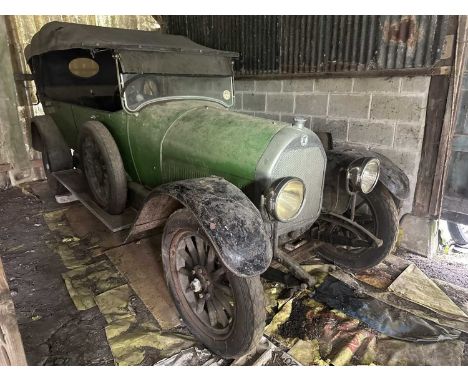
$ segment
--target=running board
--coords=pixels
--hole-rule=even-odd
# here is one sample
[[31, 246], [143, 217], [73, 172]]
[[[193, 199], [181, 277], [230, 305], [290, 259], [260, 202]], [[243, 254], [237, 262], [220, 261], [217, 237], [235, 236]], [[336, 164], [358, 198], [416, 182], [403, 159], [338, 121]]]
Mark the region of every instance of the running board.
[[66, 170], [54, 172], [53, 174], [58, 181], [69, 191], [74, 199], [79, 201], [112, 232], [118, 232], [130, 228], [136, 219], [137, 211], [130, 207], [126, 208], [122, 214], [118, 215], [112, 215], [103, 210], [92, 198], [88, 190], [87, 182], [81, 172], [76, 169], [69, 169], [71, 170]]

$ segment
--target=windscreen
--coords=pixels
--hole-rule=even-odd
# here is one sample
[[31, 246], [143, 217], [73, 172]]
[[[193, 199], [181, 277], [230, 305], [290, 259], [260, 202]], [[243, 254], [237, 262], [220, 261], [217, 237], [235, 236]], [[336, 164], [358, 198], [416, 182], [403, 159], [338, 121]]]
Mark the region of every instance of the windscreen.
[[176, 75], [146, 74], [123, 74], [123, 100], [126, 106], [129, 111], [136, 111], [153, 102], [175, 99], [203, 99], [217, 102], [229, 107], [233, 105], [232, 80], [232, 76], [198, 76]]

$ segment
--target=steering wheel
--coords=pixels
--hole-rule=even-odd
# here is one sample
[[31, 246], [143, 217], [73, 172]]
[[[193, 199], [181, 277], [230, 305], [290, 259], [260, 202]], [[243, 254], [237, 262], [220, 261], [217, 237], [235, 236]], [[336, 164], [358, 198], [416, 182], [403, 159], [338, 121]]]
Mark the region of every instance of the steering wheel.
[[142, 82], [142, 93], [145, 98], [154, 98], [158, 96], [159, 94], [159, 88], [156, 81], [153, 79], [149, 78], [145, 78]]
[[148, 75], [137, 75], [131, 79], [125, 84], [124, 89], [125, 94], [127, 101], [128, 105], [137, 105], [157, 97], [160, 94], [158, 85], [156, 79], [148, 78]]

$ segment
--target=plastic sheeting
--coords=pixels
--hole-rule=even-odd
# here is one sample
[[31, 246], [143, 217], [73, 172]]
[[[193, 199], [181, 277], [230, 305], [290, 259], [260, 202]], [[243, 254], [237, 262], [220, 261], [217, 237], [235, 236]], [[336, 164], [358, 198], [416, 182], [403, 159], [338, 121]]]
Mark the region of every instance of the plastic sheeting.
[[[103, 243], [107, 242], [115, 245], [115, 240], [104, 240], [103, 233], [95, 229], [92, 236], [88, 230], [80, 229], [84, 223], [91, 227], [98, 224], [93, 216], [91, 221], [87, 220], [87, 216], [79, 213], [84, 207], [74, 208], [58, 210], [44, 214], [45, 221], [53, 235], [53, 239], [47, 244], [56, 253], [69, 270], [62, 275], [71, 298], [78, 310], [86, 310], [97, 306], [107, 322], [105, 329], [107, 339], [116, 364], [121, 365], [152, 365], [162, 359], [173, 355], [193, 345], [195, 340], [179, 326], [173, 325], [167, 330], [163, 329], [157, 320], [148, 312], [144, 311], [144, 305], [128, 284], [128, 280], [106, 256], [101, 256], [102, 251], [96, 251], [96, 242]], [[114, 256], [114, 260], [119, 266], [120, 262]], [[69, 221], [73, 221], [73, 229], [70, 225]], [[104, 235], [112, 235], [105, 231]]]
[[424, 319], [402, 310], [395, 308], [369, 296], [356, 294], [355, 291], [344, 283], [332, 277], [328, 277], [324, 282], [317, 290], [314, 296], [317, 300], [329, 306], [342, 311], [351, 316], [359, 319], [370, 327], [390, 337], [410, 341], [421, 342], [438, 341], [452, 339], [456, 339], [460, 336], [460, 331], [455, 330], [438, 325]]
[[400, 297], [412, 302], [416, 303], [429, 309], [440, 315], [450, 318], [463, 321], [468, 322], [468, 315], [464, 312], [438, 287], [436, 283], [429, 278], [419, 269], [414, 264], [410, 264], [387, 289]]
[[[299, 290], [293, 283], [291, 288], [279, 282], [264, 282], [269, 323], [264, 333], [278, 348], [267, 349], [258, 358], [258, 362], [267, 365], [294, 364], [293, 358], [306, 365], [460, 365], [463, 361], [464, 342], [457, 339], [458, 333], [454, 328], [467, 324], [440, 314], [409, 299], [411, 293], [402, 297], [389, 290], [391, 285], [396, 292], [405, 290], [396, 288], [410, 263], [391, 257], [372, 270], [353, 275], [317, 261], [302, 267], [318, 279], [317, 291]], [[46, 220], [55, 240], [50, 246], [68, 248], [67, 256], [57, 253], [69, 267], [69, 291], [73, 298], [85, 307], [97, 306], [107, 321], [106, 334], [116, 365], [150, 365], [158, 362], [198, 364], [207, 357], [206, 352], [194, 350], [194, 340], [182, 326], [169, 325], [161, 327], [159, 310], [148, 304], [152, 293], [146, 296], [148, 271], [160, 266], [149, 261], [159, 243], [142, 242], [118, 247], [106, 252], [112, 259], [112, 263], [95, 248], [96, 244], [106, 242], [106, 233], [95, 229], [90, 230], [83, 227], [96, 227], [95, 218], [80, 213], [85, 207], [57, 211], [47, 215]], [[466, 313], [466, 290], [435, 280], [435, 284], [453, 304]], [[200, 364], [226, 364], [213, 356]], [[431, 288], [426, 288], [425, 301], [431, 298]], [[153, 295], [157, 302], [166, 299], [163, 295]], [[283, 351], [290, 353], [288, 359]], [[438, 310], [446, 311], [443, 305]], [[112, 246], [114, 240], [107, 241]]]
[[[332, 276], [340, 280], [358, 292], [356, 293], [367, 295], [395, 308], [402, 310], [442, 326], [462, 331], [463, 333], [468, 333], [468, 323], [464, 321], [446, 317], [435, 312], [410, 300], [402, 298], [385, 288], [380, 289], [373, 287], [367, 282], [361, 282], [352, 275], [341, 270], [336, 270], [331, 273]], [[447, 293], [457, 291], [459, 292], [459, 288], [450, 290], [446, 288], [445, 292]], [[431, 299], [430, 291], [427, 291], [426, 299]], [[448, 296], [452, 301], [456, 300], [456, 296], [452, 297], [449, 293]], [[465, 296], [468, 292], [465, 290]]]
[[[333, 277], [327, 276], [315, 292], [306, 290], [288, 294], [286, 290], [295, 290], [279, 284], [270, 285], [265, 291], [271, 293], [268, 306], [274, 316], [264, 332], [276, 343], [285, 349], [289, 349], [289, 354], [305, 365], [459, 365], [467, 363], [463, 356], [464, 347], [463, 336], [453, 327], [464, 326], [463, 322], [452, 319], [447, 319], [424, 307], [390, 292], [389, 288], [411, 264], [406, 261], [392, 256], [374, 268], [357, 274], [350, 274], [338, 269], [330, 270]], [[446, 294], [445, 298], [463, 310], [468, 292], [452, 285], [445, 285], [436, 281], [436, 287]], [[275, 306], [271, 301], [276, 297], [291, 296]], [[426, 289], [425, 300], [431, 299], [431, 289]], [[428, 278], [421, 272], [421, 279]]]

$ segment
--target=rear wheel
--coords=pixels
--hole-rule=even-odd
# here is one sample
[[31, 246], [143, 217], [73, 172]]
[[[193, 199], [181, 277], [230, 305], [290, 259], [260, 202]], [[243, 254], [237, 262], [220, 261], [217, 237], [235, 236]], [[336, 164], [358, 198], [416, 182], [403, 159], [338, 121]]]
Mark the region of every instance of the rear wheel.
[[455, 242], [456, 244], [461, 245], [467, 245], [468, 243], [468, 227], [467, 225], [459, 224], [451, 222], [447, 222], [448, 226], [448, 229], [452, 238]]
[[264, 295], [259, 276], [247, 278], [237, 277], [223, 265], [216, 250], [208, 239], [201, 231], [193, 215], [186, 209], [176, 211], [171, 215], [165, 226], [162, 247], [162, 256], [166, 280], [178, 311], [192, 334], [213, 352], [225, 358], [236, 358], [249, 352], [258, 342], [262, 336], [265, 320]]
[[[394, 201], [390, 193], [380, 182], [370, 194], [358, 194], [355, 209], [355, 222], [363, 227], [383, 241], [382, 245], [379, 247], [372, 246], [367, 237], [357, 231], [352, 232], [337, 224], [326, 222], [322, 234], [326, 236], [327, 243], [319, 247], [318, 252], [324, 258], [342, 267], [357, 271], [366, 269], [374, 266], [381, 262], [383, 259], [394, 251], [398, 234], [398, 212]], [[344, 216], [348, 217], [349, 212], [347, 211]]]
[[[42, 144], [43, 150], [41, 153], [44, 171], [45, 171], [48, 185], [50, 189], [54, 196], [57, 195], [63, 195], [69, 193], [69, 192], [55, 177], [52, 173], [55, 167], [50, 155], [49, 150], [45, 144]], [[71, 152], [62, 154], [64, 155], [69, 155], [71, 160]]]
[[127, 186], [126, 175], [121, 157], [117, 146], [112, 136], [106, 127], [99, 122], [90, 122], [85, 123], [81, 129], [80, 134], [80, 159], [90, 190], [96, 201], [104, 210], [111, 214], [118, 214], [122, 213], [126, 205], [127, 193]]

